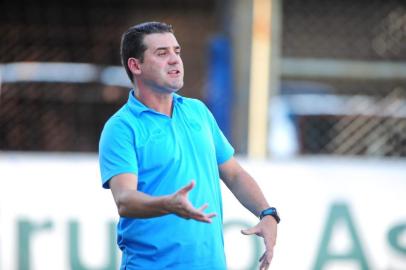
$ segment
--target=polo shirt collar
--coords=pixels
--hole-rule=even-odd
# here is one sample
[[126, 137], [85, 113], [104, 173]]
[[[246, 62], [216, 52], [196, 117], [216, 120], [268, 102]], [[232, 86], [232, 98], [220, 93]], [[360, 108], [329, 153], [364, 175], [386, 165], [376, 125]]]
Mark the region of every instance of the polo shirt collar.
[[[133, 90], [132, 88], [129, 94], [128, 102], [127, 103], [130, 109], [136, 116], [140, 116], [143, 112], [147, 111], [156, 112], [150, 108], [146, 106], [138, 100], [135, 96], [134, 88]], [[183, 103], [183, 97], [175, 93], [173, 93], [173, 98], [174, 106], [175, 106], [179, 103]]]

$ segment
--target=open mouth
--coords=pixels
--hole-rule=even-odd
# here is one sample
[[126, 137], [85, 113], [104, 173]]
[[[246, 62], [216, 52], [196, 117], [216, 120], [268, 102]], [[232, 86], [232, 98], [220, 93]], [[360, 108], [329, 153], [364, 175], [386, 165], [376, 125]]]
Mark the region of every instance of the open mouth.
[[168, 73], [168, 74], [174, 76], [172, 75], [176, 75], [180, 74], [180, 71], [179, 70], [170, 70]]

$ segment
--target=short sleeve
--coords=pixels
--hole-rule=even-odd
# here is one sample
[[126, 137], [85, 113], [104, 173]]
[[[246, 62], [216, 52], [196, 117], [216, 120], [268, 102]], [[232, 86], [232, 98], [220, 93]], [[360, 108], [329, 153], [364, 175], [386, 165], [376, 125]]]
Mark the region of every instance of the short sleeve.
[[133, 131], [120, 117], [113, 117], [107, 121], [102, 131], [99, 143], [99, 163], [103, 188], [109, 188], [108, 182], [113, 176], [124, 173], [129, 173], [138, 174], [138, 166], [135, 149]]
[[209, 122], [211, 127], [213, 139], [215, 147], [217, 163], [219, 165], [227, 161], [233, 156], [235, 151], [234, 149], [221, 130], [216, 121], [214, 117], [208, 108], [204, 105], [204, 108]]

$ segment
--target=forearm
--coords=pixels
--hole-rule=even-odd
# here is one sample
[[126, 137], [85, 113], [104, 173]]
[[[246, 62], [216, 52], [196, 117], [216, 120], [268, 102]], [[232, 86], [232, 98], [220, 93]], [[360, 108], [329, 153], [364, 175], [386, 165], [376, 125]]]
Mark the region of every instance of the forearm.
[[169, 196], [158, 196], [154, 197], [136, 190], [126, 190], [121, 192], [119, 196], [115, 199], [119, 215], [123, 217], [138, 218], [148, 218], [160, 216], [170, 213], [170, 209], [167, 209], [168, 204]]
[[142, 192], [137, 191], [134, 187], [137, 179], [136, 176], [128, 174], [123, 174], [113, 178], [110, 182], [110, 187], [112, 191], [114, 199], [116, 203], [119, 215], [123, 217], [138, 218], [148, 218], [162, 216], [168, 214], [174, 214], [186, 219], [194, 219], [198, 221], [210, 223], [212, 218], [217, 214], [213, 213], [206, 214], [203, 212], [207, 207], [207, 203], [199, 208], [195, 208], [188, 199], [188, 192], [195, 186], [195, 182], [193, 181], [176, 192], [172, 194], [161, 196], [151, 196]]
[[[256, 182], [239, 164], [233, 157], [230, 160], [224, 163], [219, 166], [220, 177], [235, 196], [240, 202], [244, 206], [255, 215], [259, 216], [262, 210], [269, 208], [269, 205], [259, 186]], [[260, 260], [261, 264], [260, 269], [267, 269], [267, 267], [271, 261], [277, 233], [277, 223], [276, 219], [266, 217], [261, 219], [257, 225], [251, 228], [242, 231], [243, 234], [255, 234], [264, 238], [266, 250]]]
[[269, 207], [269, 205], [264, 195], [256, 181], [245, 171], [241, 170], [238, 174], [236, 174], [232, 180], [225, 183], [228, 187], [241, 204], [245, 207], [256, 216], [259, 216], [261, 211]]

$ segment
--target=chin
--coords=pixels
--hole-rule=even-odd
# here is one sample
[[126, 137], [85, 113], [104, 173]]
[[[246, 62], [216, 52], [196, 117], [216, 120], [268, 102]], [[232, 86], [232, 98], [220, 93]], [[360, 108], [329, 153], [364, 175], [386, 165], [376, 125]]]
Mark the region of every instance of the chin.
[[163, 88], [160, 91], [163, 93], [169, 94], [178, 92], [181, 88], [172, 86], [167, 87]]
[[171, 88], [172, 92], [176, 92], [180, 90], [183, 86], [183, 83], [179, 85], [175, 85], [171, 86]]
[[181, 88], [175, 88], [170, 90], [172, 91], [170, 92], [174, 93], [178, 92]]

